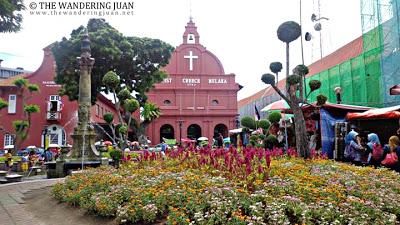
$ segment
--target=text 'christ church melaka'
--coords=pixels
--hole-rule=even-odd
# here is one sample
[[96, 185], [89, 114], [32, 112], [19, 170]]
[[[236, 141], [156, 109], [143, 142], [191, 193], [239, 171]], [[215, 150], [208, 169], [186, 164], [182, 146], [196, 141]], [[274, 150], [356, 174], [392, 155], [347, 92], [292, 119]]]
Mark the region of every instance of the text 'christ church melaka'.
[[147, 134], [153, 143], [161, 142], [162, 138], [175, 139], [179, 142], [180, 137], [183, 139], [196, 139], [200, 137], [207, 137], [210, 141], [216, 134], [221, 133], [224, 137], [228, 137], [228, 130], [233, 129], [237, 127], [237, 93], [240, 89], [240, 85], [235, 82], [235, 74], [225, 74], [222, 64], [216, 56], [199, 43], [200, 36], [194, 23], [191, 18], [186, 26], [183, 36], [183, 43], [177, 47], [173, 53], [169, 64], [163, 69], [170, 75], [164, 81], [156, 85], [147, 95], [149, 101], [157, 104], [162, 109], [162, 115], [157, 119], [151, 123], [147, 130]]

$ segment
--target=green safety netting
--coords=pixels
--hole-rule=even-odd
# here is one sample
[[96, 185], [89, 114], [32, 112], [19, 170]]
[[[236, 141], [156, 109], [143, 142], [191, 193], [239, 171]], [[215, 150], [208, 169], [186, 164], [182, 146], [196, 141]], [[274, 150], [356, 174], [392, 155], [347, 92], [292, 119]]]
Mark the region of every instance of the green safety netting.
[[328, 102], [336, 102], [336, 97], [334, 91], [335, 87], [342, 87], [342, 104], [361, 105], [375, 107], [386, 107], [400, 104], [400, 95], [390, 95], [389, 89], [394, 86], [400, 84], [400, 0], [361, 0], [361, 12], [363, 33], [362, 37], [363, 41], [363, 52], [358, 56], [345, 61], [340, 64], [306, 78], [307, 85], [310, 80], [320, 80], [322, 84], [320, 89], [314, 92], [308, 97], [308, 101], [315, 101], [317, 95], [322, 94], [328, 97]]

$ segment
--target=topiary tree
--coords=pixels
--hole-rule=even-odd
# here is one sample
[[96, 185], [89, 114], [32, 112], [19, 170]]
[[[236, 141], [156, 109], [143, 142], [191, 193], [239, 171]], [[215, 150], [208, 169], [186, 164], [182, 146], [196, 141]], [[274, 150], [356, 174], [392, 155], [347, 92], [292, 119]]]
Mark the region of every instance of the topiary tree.
[[249, 137], [249, 141], [250, 145], [254, 147], [255, 145], [256, 147], [257, 142], [259, 138], [258, 139], [258, 135], [252, 135]]
[[0, 98], [0, 110], [2, 110], [2, 109], [7, 107], [8, 105], [8, 103], [2, 98]]
[[311, 91], [310, 93], [315, 90], [318, 90], [321, 86], [321, 82], [318, 80], [312, 80], [310, 81], [309, 82], [309, 86], [311, 90]]
[[[0, 98], [0, 111], [4, 108], [8, 107], [8, 104], [4, 99]], [[4, 128], [0, 126], [0, 131], [4, 130]], [[1, 112], [0, 114], [0, 122], [1, 120]]]
[[[13, 127], [15, 131], [16, 137], [14, 141], [14, 151], [18, 150], [20, 145], [28, 138], [29, 132], [32, 124], [31, 123], [32, 114], [40, 112], [40, 107], [35, 104], [27, 104], [26, 102], [32, 97], [33, 93], [39, 91], [39, 86], [35, 84], [30, 84], [28, 79], [23, 78], [18, 78], [13, 81], [13, 84], [17, 87], [17, 91], [18, 97], [22, 98], [22, 105], [24, 113], [24, 118], [20, 120], [13, 121]], [[15, 155], [15, 152], [11, 153]]]
[[241, 125], [247, 128], [252, 129], [256, 129], [256, 123], [254, 118], [249, 116], [244, 116], [241, 120]]
[[319, 94], [317, 97], [317, 106], [321, 106], [325, 104], [328, 98], [324, 95], [323, 94]]
[[268, 119], [271, 123], [279, 123], [279, 121], [280, 121], [282, 117], [280, 112], [276, 111], [274, 111], [270, 113], [269, 112]]
[[[303, 84], [302, 80], [308, 72], [308, 68], [303, 65], [297, 65], [293, 71], [294, 74], [289, 76], [289, 43], [300, 37], [301, 33], [301, 29], [300, 25], [293, 21], [289, 21], [280, 25], [277, 31], [278, 39], [286, 43], [286, 83], [285, 94], [276, 86], [273, 74], [266, 74], [262, 75], [261, 80], [265, 83], [271, 85], [276, 92], [285, 100], [293, 111], [295, 124], [296, 145], [298, 153], [305, 158], [310, 158], [310, 153], [308, 147], [308, 141], [304, 116], [300, 104], [304, 104], [306, 101], [303, 91]], [[269, 65], [278, 78], [279, 69], [276, 69], [276, 63]], [[318, 85], [314, 85], [313, 88], [310, 88], [310, 92], [315, 91]]]
[[276, 79], [275, 82], [278, 82], [278, 73], [281, 72], [282, 68], [283, 68], [282, 64], [279, 62], [272, 62], [270, 65], [270, 70], [276, 75]]
[[[133, 113], [140, 107], [140, 103], [133, 97], [132, 92], [129, 88], [125, 87], [121, 89], [116, 93], [117, 90], [120, 86], [120, 76], [113, 71], [109, 71], [103, 76], [102, 80], [103, 84], [113, 95], [115, 108], [117, 112], [119, 123], [122, 127], [116, 129], [113, 124], [113, 117], [106, 114], [106, 117], [103, 116], [103, 119], [107, 122], [113, 133], [114, 143], [118, 141], [123, 149], [128, 143], [128, 134], [129, 128], [136, 130], [136, 126], [131, 127], [132, 120], [134, 120], [132, 117]], [[116, 137], [116, 130], [118, 131], [119, 137]], [[122, 113], [126, 114], [123, 118]]]
[[114, 123], [113, 124], [114, 120], [114, 114], [110, 113], [106, 113], [104, 114], [103, 115], [103, 120], [106, 122], [110, 129], [112, 133], [112, 139], [114, 146], [117, 142], [117, 141]]
[[272, 149], [278, 145], [278, 140], [276, 136], [271, 134], [267, 136], [264, 140], [264, 144], [265, 148], [270, 149]]
[[269, 128], [271, 124], [270, 121], [263, 119], [259, 121], [258, 122], [258, 127], [261, 127], [264, 131], [265, 134], [266, 132]]

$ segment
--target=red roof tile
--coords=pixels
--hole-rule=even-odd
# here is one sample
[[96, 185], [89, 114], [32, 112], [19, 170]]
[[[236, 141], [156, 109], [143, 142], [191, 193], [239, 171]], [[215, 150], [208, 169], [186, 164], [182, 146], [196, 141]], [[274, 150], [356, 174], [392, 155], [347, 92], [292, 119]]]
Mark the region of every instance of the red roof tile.
[[310, 76], [318, 73], [322, 71], [326, 70], [339, 64], [349, 59], [356, 57], [362, 53], [363, 49], [363, 41], [362, 37], [360, 37], [356, 39], [345, 45], [334, 52], [313, 63], [309, 66], [309, 74], [306, 76]]
[[0, 79], [0, 87], [5, 87], [16, 86], [13, 84], [14, 80], [21, 78], [25, 78], [30, 74], [19, 74], [17, 75], [16, 75], [6, 79]]
[[239, 101], [238, 102], [238, 106], [239, 108], [259, 99], [264, 96], [267, 96], [269, 89], [273, 89], [269, 86], [266, 88], [265, 88], [258, 92], [246, 98], [242, 99]]

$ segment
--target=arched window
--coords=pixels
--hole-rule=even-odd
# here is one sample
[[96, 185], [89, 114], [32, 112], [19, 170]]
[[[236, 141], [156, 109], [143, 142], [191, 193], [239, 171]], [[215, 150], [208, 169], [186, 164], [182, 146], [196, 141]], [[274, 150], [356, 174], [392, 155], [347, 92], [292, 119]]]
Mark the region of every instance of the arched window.
[[160, 127], [160, 142], [164, 141], [163, 140], [163, 138], [170, 139], [174, 139], [174, 129], [172, 125], [168, 124], [165, 124]]
[[218, 100], [214, 99], [213, 101], [212, 99], [211, 105], [213, 106], [217, 106], [219, 104]]
[[200, 136], [201, 138], [202, 134], [201, 127], [199, 125], [195, 124], [191, 124], [187, 129], [187, 137], [190, 139], [195, 139], [197, 140]]
[[66, 143], [66, 134], [64, 128], [58, 125], [52, 125], [47, 128], [47, 133], [46, 135], [48, 139], [48, 144], [56, 144], [60, 146], [64, 146]]
[[164, 102], [164, 105], [168, 105], [166, 106], [171, 105], [171, 101], [167, 99], [168, 100], [164, 100], [163, 104]]
[[188, 33], [187, 39], [187, 43], [190, 44], [195, 44], [195, 35], [190, 33], [189, 35]]
[[214, 137], [217, 137], [219, 133], [221, 133], [223, 137], [228, 137], [228, 129], [226, 125], [222, 124], [217, 124], [214, 129]]

